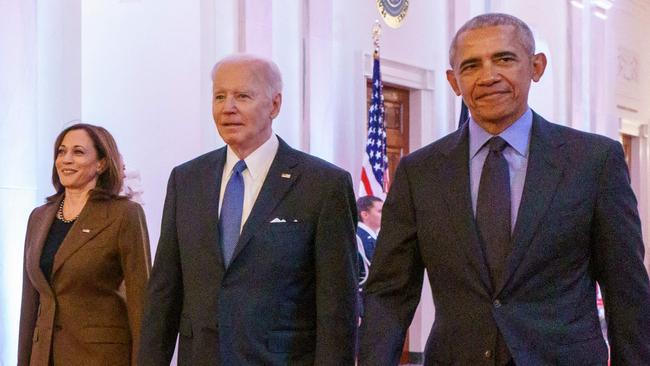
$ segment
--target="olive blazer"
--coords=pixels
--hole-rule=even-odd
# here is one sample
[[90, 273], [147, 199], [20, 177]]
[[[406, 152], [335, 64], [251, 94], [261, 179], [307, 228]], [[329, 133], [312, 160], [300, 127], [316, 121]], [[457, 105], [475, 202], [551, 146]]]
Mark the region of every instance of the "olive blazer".
[[144, 292], [151, 267], [150, 250], [145, 216], [140, 205], [127, 199], [109, 200], [89, 200], [68, 233], [55, 255], [50, 283], [46, 279], [40, 267], [40, 260], [44, 245], [60, 203], [61, 197], [33, 210], [28, 222], [24, 254], [23, 287], [18, 354], [18, 365], [133, 365], [137, 353]]

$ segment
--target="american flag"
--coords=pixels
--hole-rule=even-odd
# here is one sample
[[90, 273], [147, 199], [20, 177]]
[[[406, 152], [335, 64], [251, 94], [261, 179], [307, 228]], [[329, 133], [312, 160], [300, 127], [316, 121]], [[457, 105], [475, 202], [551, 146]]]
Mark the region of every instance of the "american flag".
[[386, 152], [386, 131], [384, 123], [384, 100], [380, 69], [379, 53], [375, 50], [374, 54], [371, 103], [368, 112], [368, 124], [366, 149], [363, 158], [359, 191], [359, 196], [372, 195], [380, 198], [385, 199], [387, 185], [388, 185], [388, 160]]

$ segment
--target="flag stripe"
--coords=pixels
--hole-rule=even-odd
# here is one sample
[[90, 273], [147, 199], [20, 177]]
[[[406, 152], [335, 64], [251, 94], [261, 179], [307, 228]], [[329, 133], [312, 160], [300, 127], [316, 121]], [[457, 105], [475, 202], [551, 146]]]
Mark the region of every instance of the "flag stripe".
[[365, 195], [374, 195], [373, 192], [372, 188], [369, 181], [368, 177], [366, 173], [365, 167], [362, 167], [361, 174], [361, 182], [365, 191]]

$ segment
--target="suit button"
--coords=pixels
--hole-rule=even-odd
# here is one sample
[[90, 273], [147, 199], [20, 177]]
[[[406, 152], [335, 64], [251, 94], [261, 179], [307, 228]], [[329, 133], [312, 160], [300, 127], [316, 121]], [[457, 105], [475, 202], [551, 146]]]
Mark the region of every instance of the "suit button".
[[484, 352], [484, 356], [486, 359], [490, 359], [492, 356], [492, 352], [491, 350], [487, 350]]
[[494, 300], [493, 304], [495, 308], [500, 308], [502, 305], [500, 301], [501, 300], [496, 299], [498, 300]]

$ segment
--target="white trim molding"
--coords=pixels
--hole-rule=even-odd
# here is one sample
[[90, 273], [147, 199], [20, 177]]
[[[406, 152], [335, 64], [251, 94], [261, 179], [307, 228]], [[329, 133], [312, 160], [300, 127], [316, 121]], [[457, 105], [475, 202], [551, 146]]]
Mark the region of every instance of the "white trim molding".
[[648, 138], [648, 124], [640, 121], [621, 118], [620, 121], [620, 133], [631, 136], [636, 137]]
[[[392, 84], [411, 89], [422, 90], [434, 90], [434, 71], [399, 62], [384, 58], [381, 58], [381, 66], [382, 82]], [[366, 53], [364, 55], [364, 76], [367, 78], [372, 78], [373, 56]]]
[[[619, 132], [632, 137], [631, 146], [631, 161], [630, 178], [632, 187], [637, 197], [638, 207], [642, 228], [646, 253], [650, 253], [650, 149], [648, 123], [649, 122], [620, 118], [619, 123], [620, 127]], [[650, 256], [646, 255], [645, 262], [646, 268], [650, 273]]]

